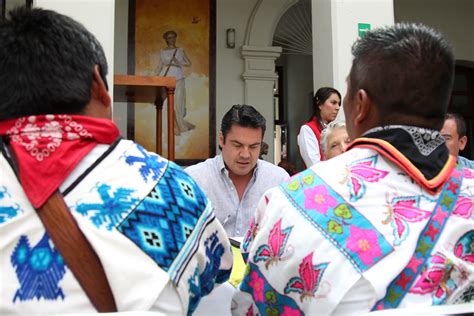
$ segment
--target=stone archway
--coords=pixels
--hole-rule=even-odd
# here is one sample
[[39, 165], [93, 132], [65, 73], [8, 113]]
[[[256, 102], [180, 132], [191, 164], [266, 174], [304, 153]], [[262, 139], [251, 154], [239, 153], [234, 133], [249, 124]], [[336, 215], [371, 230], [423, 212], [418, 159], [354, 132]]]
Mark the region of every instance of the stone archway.
[[257, 0], [248, 21], [244, 43], [241, 51], [244, 62], [244, 71], [242, 75], [244, 82], [244, 102], [255, 106], [267, 120], [267, 131], [264, 140], [269, 146], [269, 155], [264, 159], [274, 162], [274, 146], [273, 142], [274, 120], [273, 97], [273, 90], [275, 81], [278, 77], [275, 71], [275, 61], [280, 55], [282, 48], [272, 46], [273, 36], [276, 26], [280, 18], [287, 9], [297, 2], [297, 0]]

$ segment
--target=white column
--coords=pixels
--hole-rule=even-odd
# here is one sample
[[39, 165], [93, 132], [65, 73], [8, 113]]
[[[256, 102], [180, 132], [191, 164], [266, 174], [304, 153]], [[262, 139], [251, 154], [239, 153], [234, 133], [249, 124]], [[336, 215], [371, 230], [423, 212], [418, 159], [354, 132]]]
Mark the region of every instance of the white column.
[[278, 77], [275, 71], [275, 61], [280, 55], [281, 51], [281, 47], [249, 46], [242, 46], [242, 55], [244, 59], [244, 65], [245, 69], [242, 76], [244, 80], [244, 102], [255, 107], [266, 119], [266, 132], [263, 140], [269, 145], [268, 154], [263, 158], [273, 163], [274, 161], [274, 115], [273, 92], [275, 81]]
[[[313, 75], [314, 91], [323, 86], [331, 86], [339, 90], [344, 98], [346, 90], [346, 79], [352, 63], [351, 47], [358, 37], [358, 27], [359, 23], [370, 24], [370, 30], [381, 26], [394, 24], [394, 17], [393, 0], [312, 0], [313, 26]], [[338, 117], [344, 119], [343, 111], [340, 111]]]

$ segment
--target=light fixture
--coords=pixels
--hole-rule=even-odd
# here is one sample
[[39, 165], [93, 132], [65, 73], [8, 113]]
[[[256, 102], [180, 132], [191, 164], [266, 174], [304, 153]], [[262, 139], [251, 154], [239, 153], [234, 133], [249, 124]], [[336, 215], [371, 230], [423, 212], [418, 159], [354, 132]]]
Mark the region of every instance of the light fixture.
[[233, 28], [228, 28], [226, 31], [226, 42], [227, 48], [235, 48], [235, 29]]

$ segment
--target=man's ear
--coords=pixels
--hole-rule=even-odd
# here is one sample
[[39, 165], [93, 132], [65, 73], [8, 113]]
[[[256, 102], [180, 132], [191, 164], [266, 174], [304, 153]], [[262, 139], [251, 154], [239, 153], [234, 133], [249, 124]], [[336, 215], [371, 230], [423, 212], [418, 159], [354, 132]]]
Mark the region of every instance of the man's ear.
[[223, 147], [224, 145], [225, 139], [224, 141], [224, 136], [221, 130], [219, 133], [219, 143], [220, 147]]
[[374, 111], [373, 105], [372, 101], [364, 89], [359, 89], [354, 96], [355, 114], [353, 121], [354, 126], [362, 126], [366, 125], [371, 119], [371, 115], [373, 115], [372, 111]]
[[91, 92], [91, 97], [103, 104], [103, 105], [107, 107], [111, 107], [111, 99], [109, 94], [105, 83], [102, 78], [100, 74], [99, 66], [95, 64], [93, 74], [93, 78]]
[[459, 145], [459, 151], [465, 150], [464, 149], [467, 143], [467, 136], [465, 136], [461, 137], [458, 141]]

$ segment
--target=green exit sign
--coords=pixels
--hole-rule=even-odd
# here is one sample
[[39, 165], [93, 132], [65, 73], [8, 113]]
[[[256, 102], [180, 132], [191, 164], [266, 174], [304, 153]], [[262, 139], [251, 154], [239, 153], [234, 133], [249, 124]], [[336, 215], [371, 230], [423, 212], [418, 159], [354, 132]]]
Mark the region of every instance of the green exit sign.
[[364, 37], [366, 32], [370, 31], [371, 27], [371, 25], [366, 23], [358, 23], [358, 33], [359, 37]]

